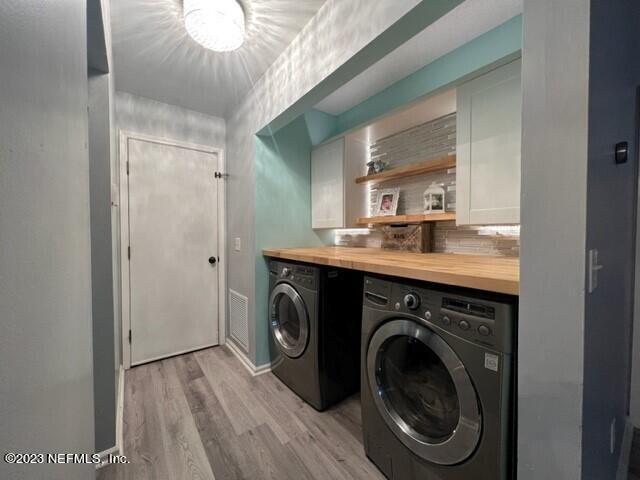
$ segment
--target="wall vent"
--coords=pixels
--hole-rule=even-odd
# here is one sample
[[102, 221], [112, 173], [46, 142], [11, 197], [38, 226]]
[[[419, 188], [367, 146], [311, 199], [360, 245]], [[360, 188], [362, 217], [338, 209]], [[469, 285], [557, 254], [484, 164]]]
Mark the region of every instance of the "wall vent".
[[229, 312], [230, 334], [231, 338], [234, 340], [248, 352], [249, 347], [248, 312], [248, 298], [229, 288]]

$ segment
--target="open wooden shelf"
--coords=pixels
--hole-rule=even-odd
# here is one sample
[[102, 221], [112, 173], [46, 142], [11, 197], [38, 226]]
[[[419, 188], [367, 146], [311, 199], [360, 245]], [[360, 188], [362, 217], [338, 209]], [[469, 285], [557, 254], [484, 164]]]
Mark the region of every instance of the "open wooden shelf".
[[448, 213], [430, 214], [413, 214], [405, 215], [387, 216], [365, 217], [359, 217], [357, 220], [358, 225], [381, 224], [411, 224], [427, 222], [446, 221], [456, 220], [456, 212], [446, 212]]
[[446, 155], [444, 156], [429, 160], [406, 165], [388, 170], [375, 174], [358, 177], [354, 180], [357, 184], [366, 183], [378, 183], [393, 179], [418, 175], [430, 172], [456, 167], [456, 155]]

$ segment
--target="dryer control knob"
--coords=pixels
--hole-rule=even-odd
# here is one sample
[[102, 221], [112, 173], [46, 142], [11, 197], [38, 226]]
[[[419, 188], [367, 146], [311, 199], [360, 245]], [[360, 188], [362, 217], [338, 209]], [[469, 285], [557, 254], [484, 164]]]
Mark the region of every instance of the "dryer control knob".
[[430, 320], [432, 318], [432, 314], [430, 310], [426, 310], [424, 314], [424, 316], [426, 320]]
[[412, 293], [409, 293], [404, 296], [404, 303], [405, 307], [411, 310], [417, 310], [420, 305], [420, 299], [416, 294]]
[[463, 320], [461, 320], [458, 325], [460, 329], [465, 330], [465, 331], [470, 329], [470, 325], [467, 321]]
[[288, 268], [286, 267], [282, 269], [282, 276], [285, 277], [289, 276], [291, 272], [292, 271]]
[[446, 316], [443, 316], [441, 320], [442, 322], [445, 326], [449, 326], [451, 325], [451, 321], [450, 317]]

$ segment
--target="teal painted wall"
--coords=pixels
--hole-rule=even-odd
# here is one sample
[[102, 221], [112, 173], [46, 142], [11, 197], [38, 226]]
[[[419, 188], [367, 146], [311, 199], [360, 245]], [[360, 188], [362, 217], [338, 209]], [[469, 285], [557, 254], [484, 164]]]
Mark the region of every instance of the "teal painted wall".
[[269, 362], [268, 291], [268, 273], [267, 262], [262, 255], [262, 249], [269, 247], [289, 247], [314, 246], [333, 243], [333, 231], [314, 232], [311, 227], [311, 151], [312, 147], [331, 137], [446, 86], [451, 85], [478, 70], [482, 69], [518, 52], [521, 47], [522, 25], [521, 16], [517, 16], [439, 59], [338, 116], [331, 115], [311, 109], [272, 135], [256, 135], [255, 155], [256, 249], [255, 305], [256, 319], [255, 340], [256, 366]]
[[337, 118], [337, 126], [334, 135], [348, 130], [383, 114], [460, 80], [472, 73], [520, 51], [522, 43], [522, 17], [519, 15], [451, 52], [443, 56], [352, 108], [340, 114]]
[[314, 232], [311, 227], [311, 161], [312, 137], [317, 138], [326, 126], [323, 122], [317, 122], [318, 118], [313, 118], [311, 123], [307, 123], [305, 115], [280, 130], [273, 136], [256, 136], [256, 188], [256, 215], [255, 219], [256, 247], [255, 309], [256, 313], [256, 366], [269, 362], [268, 339], [268, 273], [267, 262], [261, 252], [265, 247], [291, 247], [314, 246], [332, 243], [332, 231]]

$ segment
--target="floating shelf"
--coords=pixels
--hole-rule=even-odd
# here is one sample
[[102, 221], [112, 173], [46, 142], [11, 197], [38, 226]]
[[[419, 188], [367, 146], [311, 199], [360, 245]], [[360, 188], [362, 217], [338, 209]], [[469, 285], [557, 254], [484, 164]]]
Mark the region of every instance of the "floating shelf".
[[444, 156], [429, 160], [401, 166], [375, 174], [358, 177], [354, 180], [357, 184], [366, 183], [378, 183], [393, 179], [418, 175], [430, 172], [456, 167], [456, 155], [446, 155]]
[[447, 212], [449, 213], [431, 214], [412, 214], [406, 215], [386, 216], [364, 217], [359, 217], [357, 220], [358, 225], [381, 224], [411, 224], [427, 222], [446, 221], [456, 220], [456, 212]]

